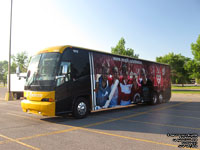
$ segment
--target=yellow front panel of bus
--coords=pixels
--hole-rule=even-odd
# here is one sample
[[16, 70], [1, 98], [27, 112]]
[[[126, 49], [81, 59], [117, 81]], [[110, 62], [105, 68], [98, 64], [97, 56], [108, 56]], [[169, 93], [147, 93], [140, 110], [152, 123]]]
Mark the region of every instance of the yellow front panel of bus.
[[55, 100], [55, 91], [43, 92], [28, 91], [24, 91], [24, 98], [25, 96], [27, 100], [40, 101], [44, 98], [48, 98], [53, 100], [54, 102]]
[[[49, 116], [55, 116], [55, 91], [44, 92], [28, 91], [24, 91], [24, 95], [26, 98], [26, 99], [21, 101], [21, 105], [24, 112], [36, 114], [40, 115]], [[48, 100], [50, 101], [45, 101]]]
[[21, 103], [22, 108], [24, 112], [35, 114], [39, 115], [48, 116], [55, 116], [55, 102], [44, 102], [36, 101], [26, 100], [22, 100]]

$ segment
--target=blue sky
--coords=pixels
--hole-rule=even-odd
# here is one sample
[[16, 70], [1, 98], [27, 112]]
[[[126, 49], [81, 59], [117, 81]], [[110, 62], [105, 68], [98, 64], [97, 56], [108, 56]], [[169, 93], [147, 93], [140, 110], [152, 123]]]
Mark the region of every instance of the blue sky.
[[[112, 47], [116, 45], [121, 37], [124, 37], [126, 41], [126, 48], [133, 48], [140, 58], [155, 61], [156, 56], [162, 56], [169, 53], [169, 52], [180, 53], [185, 56], [193, 58], [190, 47], [192, 42], [196, 42], [197, 38], [200, 33], [200, 0], [13, 0], [13, 16], [12, 49], [12, 54], [22, 51], [27, 51], [31, 55], [44, 48], [59, 45], [68, 45], [68, 44], [110, 52]], [[0, 28], [0, 42], [2, 49], [2, 53], [0, 56], [0, 60], [8, 59], [9, 33], [9, 14], [10, 4], [9, 0], [1, 0], [0, 5], [0, 17], [1, 21]]]

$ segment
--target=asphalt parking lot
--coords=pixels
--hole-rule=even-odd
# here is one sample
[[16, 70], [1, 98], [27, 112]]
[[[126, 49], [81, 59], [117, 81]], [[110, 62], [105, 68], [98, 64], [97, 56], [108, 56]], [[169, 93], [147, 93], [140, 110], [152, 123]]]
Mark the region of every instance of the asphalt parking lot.
[[[25, 150], [29, 149], [40, 150], [38, 149], [47, 150], [63, 149], [72, 150], [103, 150], [101, 149], [112, 150], [179, 150], [184, 148], [177, 147], [183, 143], [175, 141], [182, 133], [185, 138], [192, 135], [194, 139], [198, 140], [197, 134], [200, 135], [200, 95], [182, 94], [173, 94], [170, 102], [168, 103], [153, 106], [145, 105], [137, 105], [130, 108], [121, 109], [94, 113], [90, 114], [87, 118], [78, 120], [70, 116], [62, 117], [47, 117], [24, 113], [21, 109], [20, 100], [14, 101], [10, 101], [0, 100], [0, 150]], [[194, 149], [199, 149], [200, 146]]]

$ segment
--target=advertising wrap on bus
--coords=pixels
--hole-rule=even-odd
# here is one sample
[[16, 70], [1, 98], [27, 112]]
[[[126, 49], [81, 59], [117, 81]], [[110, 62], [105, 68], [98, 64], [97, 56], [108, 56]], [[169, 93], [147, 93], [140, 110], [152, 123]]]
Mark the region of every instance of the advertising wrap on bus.
[[170, 79], [170, 70], [169, 66], [154, 63], [140, 60], [135, 60], [130, 58], [126, 58], [109, 55], [102, 54], [98, 53], [94, 53], [93, 56], [94, 63], [95, 85], [96, 105], [95, 110], [99, 109], [115, 107], [129, 105], [133, 103], [144, 102], [155, 103], [156, 101], [152, 101], [153, 98], [157, 98], [157, 103], [158, 102], [164, 99], [168, 100], [171, 96], [170, 92], [171, 88]]

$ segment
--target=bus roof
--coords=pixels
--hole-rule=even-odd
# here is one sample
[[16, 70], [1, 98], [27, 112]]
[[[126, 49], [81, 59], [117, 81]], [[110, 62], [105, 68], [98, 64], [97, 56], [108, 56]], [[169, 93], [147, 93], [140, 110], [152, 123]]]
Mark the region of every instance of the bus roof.
[[67, 46], [57, 46], [46, 48], [38, 52], [37, 54], [44, 53], [52, 52], [56, 52], [63, 53], [64, 49], [68, 47], [71, 47], [69, 46], [65, 45]]
[[62, 46], [56, 46], [47, 48], [42, 50], [37, 53], [38, 54], [42, 53], [55, 52], [63, 53], [64, 50], [69, 47], [70, 48], [75, 48], [91, 51], [101, 53], [107, 54], [115, 56], [125, 57], [128, 58], [135, 59], [143, 61], [147, 61], [150, 62], [164, 65], [168, 65], [169, 66], [168, 64], [156, 62], [153, 61], [135, 58], [128, 56], [124, 55], [114, 54], [111, 53], [98, 50], [91, 49], [80, 47], [69, 45], [66, 45]]

